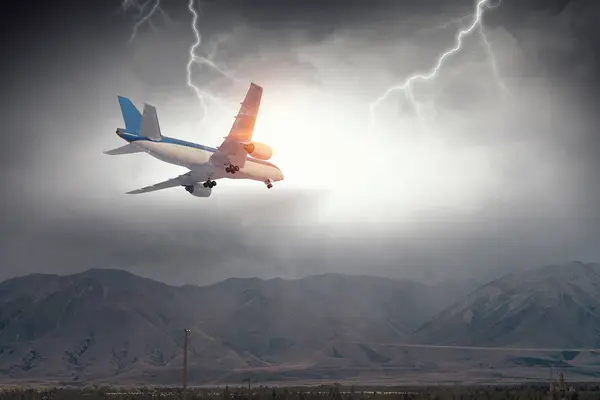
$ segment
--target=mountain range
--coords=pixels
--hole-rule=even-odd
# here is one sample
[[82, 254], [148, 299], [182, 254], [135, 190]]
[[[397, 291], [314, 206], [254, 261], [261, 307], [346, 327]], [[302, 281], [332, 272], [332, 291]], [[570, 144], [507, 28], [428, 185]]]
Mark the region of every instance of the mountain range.
[[[193, 384], [239, 383], [248, 375], [261, 382], [384, 381], [432, 381], [475, 379], [497, 379], [539, 374], [532, 367], [554, 365], [572, 368], [581, 376], [596, 376], [597, 352], [583, 351], [532, 350], [542, 348], [600, 348], [600, 264], [575, 263], [539, 268], [510, 274], [477, 288], [473, 282], [446, 282], [433, 286], [405, 280], [328, 274], [293, 280], [231, 279], [208, 286], [171, 286], [119, 270], [95, 269], [68, 276], [33, 274], [0, 282], [0, 381], [75, 383], [105, 382], [161, 384], [177, 384], [181, 381], [184, 329], [189, 329], [189, 381]], [[504, 351], [486, 351], [466, 348], [426, 347], [431, 346], [494, 346]], [[510, 347], [529, 348], [528, 354], [515, 350]]]
[[494, 280], [468, 295], [465, 299], [446, 309], [424, 324], [411, 338], [411, 342], [444, 345], [505, 346], [561, 348], [600, 348], [600, 264], [587, 264], [575, 262], [567, 265], [557, 265], [510, 274], [500, 279]]

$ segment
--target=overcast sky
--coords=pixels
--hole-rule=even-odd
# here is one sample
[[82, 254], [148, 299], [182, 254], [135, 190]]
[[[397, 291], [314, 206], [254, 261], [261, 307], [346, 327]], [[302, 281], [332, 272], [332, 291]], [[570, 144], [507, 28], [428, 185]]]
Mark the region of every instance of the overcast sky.
[[[32, 272], [71, 273], [94, 267], [119, 268], [170, 283], [209, 283], [229, 277], [296, 277], [330, 271], [435, 281], [453, 277], [487, 279], [518, 268], [575, 260], [600, 261], [599, 96], [600, 2], [593, 0], [507, 0], [484, 12], [483, 27], [464, 37], [462, 50], [446, 59], [434, 81], [416, 81], [409, 92], [395, 91], [371, 107], [391, 86], [402, 84], [411, 74], [431, 72], [441, 54], [454, 46], [455, 33], [472, 23], [473, 0], [213, 0], [196, 3], [202, 40], [196, 55], [210, 57], [220, 70], [195, 63], [191, 81], [204, 92], [207, 112], [185, 78], [190, 47], [195, 42], [187, 0], [162, 0], [162, 11], [139, 25], [137, 4], [106, 0], [13, 3], [2, 13], [1, 104], [3, 145], [0, 149], [2, 196], [0, 255], [0, 280]], [[179, 175], [185, 171], [142, 154], [111, 157], [102, 152], [124, 144], [113, 132], [123, 125], [116, 94], [128, 96], [139, 106], [146, 102], [156, 105], [163, 134], [215, 146], [226, 135], [251, 80], [265, 88], [254, 139], [273, 145], [275, 161], [287, 178], [268, 191], [260, 182], [221, 181], [209, 199], [194, 198], [181, 188], [132, 197], [123, 193]]]

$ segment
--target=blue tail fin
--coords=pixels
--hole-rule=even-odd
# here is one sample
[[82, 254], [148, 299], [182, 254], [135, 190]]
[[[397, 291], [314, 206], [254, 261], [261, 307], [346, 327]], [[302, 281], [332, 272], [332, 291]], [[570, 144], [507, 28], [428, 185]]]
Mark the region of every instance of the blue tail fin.
[[141, 128], [141, 124], [142, 116], [138, 109], [134, 106], [130, 99], [126, 98], [127, 97], [118, 96], [118, 99], [122, 113], [123, 118], [125, 123], [125, 130], [129, 133], [139, 134]]

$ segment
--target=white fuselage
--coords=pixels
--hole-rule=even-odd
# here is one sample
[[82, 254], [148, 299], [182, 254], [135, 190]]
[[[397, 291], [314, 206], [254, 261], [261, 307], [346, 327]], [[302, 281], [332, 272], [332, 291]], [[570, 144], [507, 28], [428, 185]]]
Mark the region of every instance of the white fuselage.
[[130, 142], [159, 160], [172, 164], [178, 165], [193, 170], [200, 168], [204, 168], [209, 164], [212, 168], [211, 179], [229, 178], [234, 179], [250, 179], [264, 182], [269, 181], [279, 181], [283, 179], [283, 174], [276, 166], [268, 162], [247, 157], [245, 164], [234, 174], [226, 173], [224, 166], [214, 165], [210, 164], [211, 156], [215, 153], [215, 149], [186, 142], [173, 139], [165, 138], [166, 140], [159, 141], [143, 140], [134, 140]]

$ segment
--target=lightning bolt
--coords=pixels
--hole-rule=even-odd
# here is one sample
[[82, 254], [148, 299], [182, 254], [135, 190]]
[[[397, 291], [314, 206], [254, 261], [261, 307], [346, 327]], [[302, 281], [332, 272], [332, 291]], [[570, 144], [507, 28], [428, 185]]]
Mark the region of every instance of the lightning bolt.
[[435, 27], [432, 29], [439, 29], [444, 30], [455, 24], [460, 24], [465, 20], [473, 17], [473, 14], [469, 14], [461, 17], [451, 19], [445, 23]]
[[198, 28], [197, 27], [198, 13], [194, 7], [194, 0], [189, 0], [188, 8], [193, 15], [192, 22], [192, 29], [194, 33], [196, 41], [189, 49], [189, 57], [187, 65], [187, 85], [194, 90], [200, 102], [203, 111], [201, 121], [203, 120], [206, 115], [208, 110], [201, 89], [194, 85], [192, 79], [192, 66], [197, 59], [195, 55], [195, 51], [201, 44], [201, 36]]
[[197, 25], [198, 17], [198, 12], [194, 7], [194, 0], [189, 0], [188, 7], [189, 10], [192, 15], [192, 20], [191, 27], [194, 33], [195, 41], [189, 49], [189, 56], [187, 66], [187, 85], [194, 91], [200, 102], [203, 112], [202, 117], [200, 122], [202, 122], [208, 111], [205, 98], [209, 98], [213, 102], [220, 102], [219, 98], [201, 89], [193, 83], [192, 74], [192, 66], [195, 64], [205, 65], [220, 73], [223, 76], [233, 81], [238, 82], [238, 79], [217, 65], [214, 61], [209, 58], [197, 55], [196, 50], [201, 46], [202, 38]]
[[[415, 81], [424, 80], [432, 80], [436, 78], [438, 73], [448, 58], [461, 50], [464, 37], [472, 33], [479, 27], [479, 33], [486, 47], [487, 54], [497, 81], [504, 91], [507, 87], [501, 82], [495, 58], [492, 51], [491, 44], [486, 36], [482, 26], [482, 19], [485, 7], [491, 9], [499, 7], [501, 3], [501, 0], [495, 5], [490, 4], [488, 0], [477, 0], [475, 8], [475, 12], [471, 15], [472, 19], [471, 23], [466, 28], [459, 31], [455, 38], [455, 46], [446, 51], [438, 58], [437, 62], [431, 70], [427, 73], [417, 73], [407, 78], [402, 84], [388, 88], [385, 92], [370, 105], [371, 129], [375, 124], [375, 113], [376, 107], [384, 101], [392, 93], [396, 91], [402, 90], [408, 99], [414, 106], [418, 116], [421, 117], [420, 108], [414, 97], [411, 86]], [[461, 20], [467, 18], [467, 16], [458, 19]]]
[[480, 23], [479, 28], [480, 35], [485, 46], [486, 52], [491, 65], [492, 70], [498, 85], [502, 90], [505, 94], [508, 90], [501, 78], [494, 53], [493, 54], [492, 46], [487, 37], [484, 27]]
[[153, 26], [152, 17], [159, 12], [165, 19], [169, 20], [168, 16], [160, 6], [161, 0], [146, 0], [140, 3], [138, 0], [123, 0], [121, 4], [122, 9], [126, 12], [130, 9], [133, 8], [137, 9], [136, 22], [133, 28], [129, 41], [133, 41], [135, 38], [139, 27], [145, 23], [147, 23]]
[[[189, 47], [189, 56], [186, 68], [186, 83], [194, 92], [199, 101], [202, 108], [202, 116], [200, 122], [204, 119], [208, 112], [207, 99], [218, 104], [222, 101], [218, 97], [213, 95], [202, 89], [193, 83], [192, 72], [192, 68], [194, 64], [204, 65], [216, 71], [225, 77], [238, 83], [238, 79], [224, 69], [220, 67], [210, 58], [197, 55], [196, 53], [202, 42], [202, 37], [198, 27], [199, 7], [195, 7], [195, 0], [189, 0], [188, 9], [192, 15], [191, 28], [194, 34], [195, 42]], [[168, 14], [161, 8], [161, 0], [122, 0], [121, 7], [125, 12], [131, 9], [136, 9], [135, 23], [129, 40], [130, 42], [134, 40], [140, 27], [146, 23], [153, 27], [153, 17], [160, 13], [169, 22]]]

